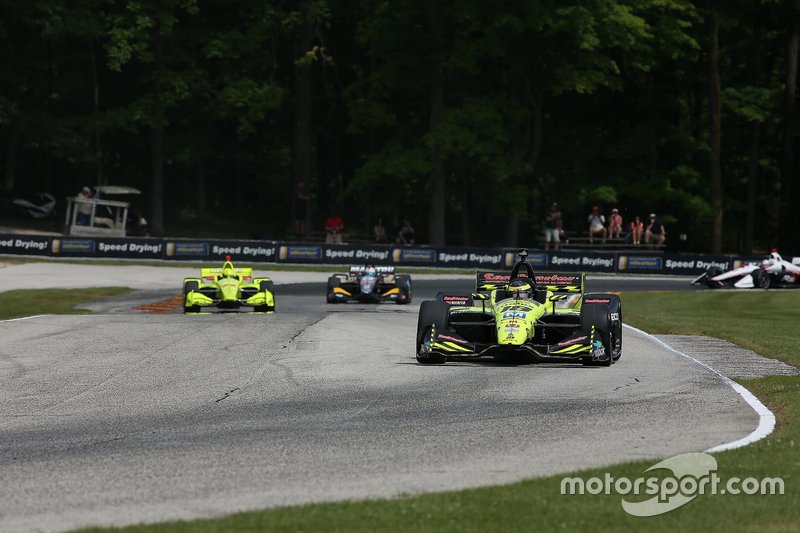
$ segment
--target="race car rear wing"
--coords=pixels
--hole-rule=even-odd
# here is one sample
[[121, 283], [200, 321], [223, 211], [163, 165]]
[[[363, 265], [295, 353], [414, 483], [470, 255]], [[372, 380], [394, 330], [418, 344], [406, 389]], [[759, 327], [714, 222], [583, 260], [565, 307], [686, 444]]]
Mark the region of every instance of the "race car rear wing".
[[[555, 293], [581, 293], [585, 292], [585, 273], [540, 273], [534, 275], [536, 287], [540, 289], [545, 289]], [[478, 271], [476, 277], [476, 292], [487, 292], [496, 289], [504, 289], [510, 281], [510, 274], [499, 274], [494, 272]], [[522, 273], [519, 277], [528, 277]]]
[[[379, 265], [374, 267], [377, 273], [386, 274], [395, 273], [395, 267], [391, 266]], [[348, 272], [352, 274], [361, 273], [366, 270], [366, 266], [362, 265], [363, 266], [351, 266]]]
[[[204, 278], [214, 280], [222, 273], [223, 269], [221, 268], [201, 268], [201, 277]], [[248, 279], [252, 278], [252, 268], [234, 268], [233, 270], [236, 275], [243, 279]]]

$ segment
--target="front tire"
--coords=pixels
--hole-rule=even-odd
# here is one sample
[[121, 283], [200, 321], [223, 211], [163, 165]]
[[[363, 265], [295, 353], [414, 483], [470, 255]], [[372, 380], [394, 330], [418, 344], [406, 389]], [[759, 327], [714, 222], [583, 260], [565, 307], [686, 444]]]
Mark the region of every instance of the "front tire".
[[412, 300], [412, 285], [410, 276], [406, 275], [396, 275], [396, 281], [397, 285], [401, 292], [403, 292], [406, 296], [405, 300], [397, 300], [397, 304], [403, 305], [410, 304]]
[[184, 282], [183, 292], [184, 300], [184, 314], [198, 313], [200, 310], [200, 306], [186, 306], [186, 298], [189, 293], [190, 292], [198, 290], [199, 286], [199, 282], [195, 280]]
[[587, 294], [584, 298], [581, 308], [581, 326], [584, 332], [590, 334], [593, 325], [598, 335], [607, 355], [606, 359], [596, 361], [589, 357], [582, 358], [582, 363], [587, 364], [605, 366], [610, 366], [621, 357], [622, 347], [622, 316], [621, 303], [617, 295], [607, 294]]
[[328, 281], [327, 286], [326, 299], [327, 303], [332, 304], [338, 303], [338, 300], [332, 296], [334, 287], [338, 287], [339, 283], [338, 279], [334, 277], [330, 277]]
[[768, 289], [770, 285], [770, 279], [766, 271], [759, 269], [752, 272], [751, 276], [753, 280], [754, 287], [764, 289]]
[[430, 337], [432, 329], [442, 332], [447, 330], [447, 320], [449, 313], [449, 306], [442, 302], [430, 301], [426, 301], [421, 304], [418, 320], [416, 342], [416, 359], [421, 364], [442, 364], [446, 362], [446, 356], [442, 354], [430, 352], [425, 345], [426, 339]]

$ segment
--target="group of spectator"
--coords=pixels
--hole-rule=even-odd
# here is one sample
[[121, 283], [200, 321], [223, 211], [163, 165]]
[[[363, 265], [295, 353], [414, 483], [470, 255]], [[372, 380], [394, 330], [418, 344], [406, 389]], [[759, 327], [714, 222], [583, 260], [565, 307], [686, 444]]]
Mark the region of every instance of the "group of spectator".
[[[611, 239], [622, 240], [627, 244], [640, 245], [644, 235], [644, 243], [648, 245], [664, 245], [666, 238], [666, 232], [664, 224], [659, 220], [655, 213], [650, 213], [647, 226], [637, 215], [629, 224], [626, 233], [624, 229], [623, 220], [618, 208], [613, 208], [607, 220], [601, 212], [599, 206], [594, 205], [591, 212], [587, 218], [588, 227], [587, 232], [590, 245], [594, 243], [595, 238], [599, 236], [605, 245], [607, 238]], [[551, 242], [556, 250], [560, 249], [561, 237], [564, 232], [562, 215], [557, 203], [554, 202], [545, 217], [545, 249], [550, 249]]]
[[[305, 235], [305, 222], [309, 197], [303, 182], [299, 182], [296, 188], [294, 201], [295, 211], [295, 233], [299, 236]], [[326, 244], [343, 244], [344, 228], [344, 222], [340, 214], [335, 211], [331, 211], [325, 221]], [[395, 242], [400, 245], [415, 245], [415, 230], [408, 218], [404, 217], [395, 237]], [[378, 218], [373, 228], [373, 239], [375, 243], [385, 244], [389, 242], [386, 229], [382, 218]]]

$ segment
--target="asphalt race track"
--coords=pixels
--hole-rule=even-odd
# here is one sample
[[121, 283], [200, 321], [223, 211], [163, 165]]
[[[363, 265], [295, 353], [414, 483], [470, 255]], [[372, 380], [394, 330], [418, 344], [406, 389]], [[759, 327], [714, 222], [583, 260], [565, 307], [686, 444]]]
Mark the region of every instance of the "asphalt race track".
[[[0, 323], [0, 531], [64, 530], [87, 525], [123, 524], [219, 515], [241, 510], [312, 501], [372, 497], [479, 486], [630, 460], [702, 450], [746, 436], [759, 424], [757, 414], [731, 389], [710, 372], [628, 330], [621, 360], [610, 368], [550, 364], [521, 366], [459, 362], [427, 368], [416, 364], [413, 348], [419, 300], [432, 297], [439, 288], [470, 290], [467, 277], [451, 281], [418, 279], [412, 306], [325, 305], [323, 281], [277, 285], [278, 313], [272, 315], [216, 314], [207, 315], [155, 314], [131, 310], [145, 301], [170, 299], [177, 291], [158, 288], [94, 307], [101, 314], [81, 316], [45, 316]], [[606, 278], [591, 282], [591, 290], [665, 290], [664, 284], [687, 288], [688, 281], [623, 281]]]

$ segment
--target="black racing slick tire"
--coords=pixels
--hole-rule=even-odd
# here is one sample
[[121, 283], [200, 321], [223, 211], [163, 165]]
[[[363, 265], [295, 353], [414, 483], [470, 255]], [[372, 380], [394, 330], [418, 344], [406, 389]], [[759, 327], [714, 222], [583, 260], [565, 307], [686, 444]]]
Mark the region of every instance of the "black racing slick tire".
[[339, 280], [335, 277], [330, 277], [327, 284], [326, 299], [327, 303], [331, 304], [334, 303], [338, 303], [337, 299], [332, 297], [334, 287], [339, 286]]
[[200, 310], [199, 306], [186, 306], [186, 295], [192, 291], [196, 291], [199, 287], [199, 281], [188, 281], [184, 283], [183, 291], [184, 301], [184, 313], [196, 313]]
[[422, 364], [442, 364], [446, 362], [446, 356], [442, 354], [432, 353], [425, 350], [424, 345], [425, 338], [431, 334], [432, 327], [437, 331], [446, 331], [449, 312], [449, 306], [443, 302], [431, 301], [426, 301], [421, 304], [418, 320], [415, 349], [417, 361]]
[[411, 279], [409, 275], [396, 275], [395, 279], [396, 279], [397, 286], [401, 292], [405, 294], [406, 298], [403, 300], [398, 299], [396, 303], [403, 305], [411, 303], [412, 299], [412, 286]]
[[[275, 293], [274, 290], [274, 284], [272, 280], [261, 280], [259, 283], [259, 292], [270, 292], [273, 296], [273, 304], [274, 302]], [[261, 313], [274, 312], [276, 306], [261, 305], [263, 306], [254, 306], [253, 311]]]
[[581, 307], [581, 326], [583, 331], [589, 334], [593, 325], [598, 334], [608, 357], [599, 361], [595, 361], [590, 357], [586, 357], [581, 361], [585, 364], [609, 366], [621, 357], [622, 347], [622, 316], [621, 303], [617, 295], [607, 294], [586, 294]]
[[764, 289], [768, 289], [770, 285], [770, 279], [766, 271], [759, 269], [752, 272], [751, 276], [753, 280], [754, 287]]

